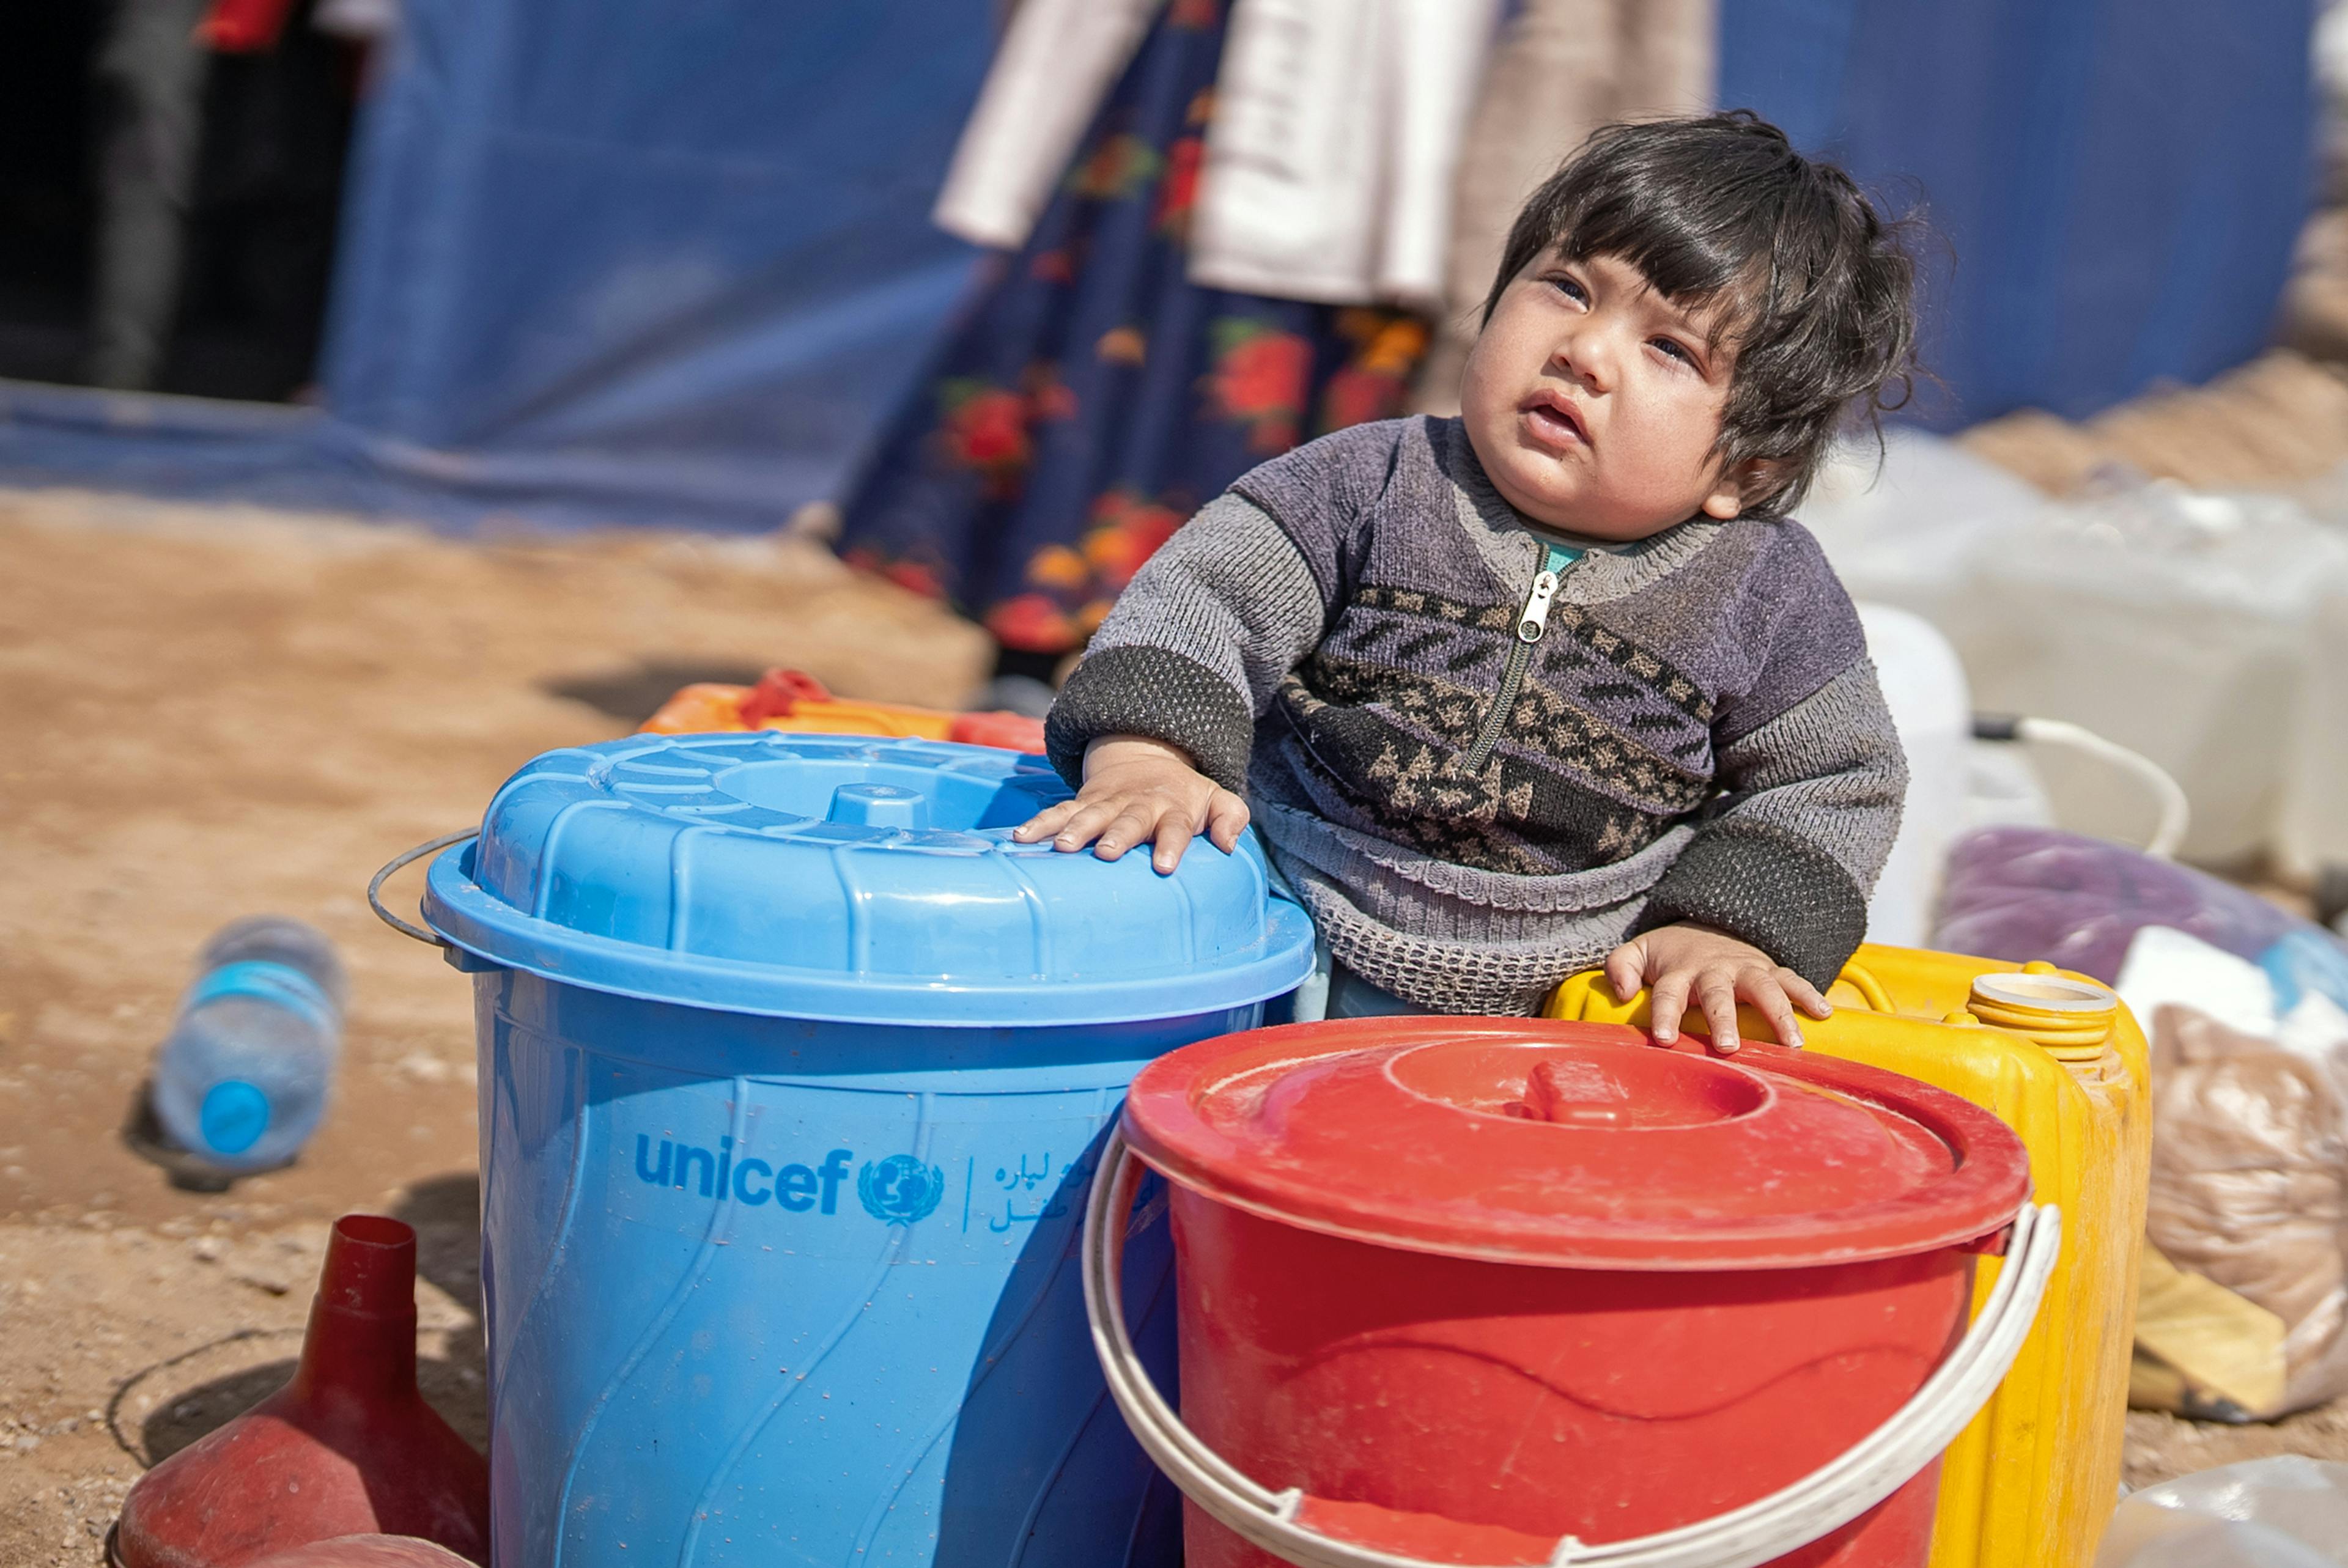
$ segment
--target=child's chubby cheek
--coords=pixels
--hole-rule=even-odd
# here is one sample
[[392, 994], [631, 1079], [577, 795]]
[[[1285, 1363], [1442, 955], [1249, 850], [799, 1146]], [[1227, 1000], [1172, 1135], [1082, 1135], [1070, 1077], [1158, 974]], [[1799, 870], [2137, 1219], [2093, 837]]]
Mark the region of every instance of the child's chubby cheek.
[[1704, 511], [1722, 486], [1714, 450], [1720, 428], [1720, 395], [1712, 386], [1674, 384], [1661, 376], [1625, 376], [1622, 384], [1597, 390], [1544, 372], [1550, 355], [1510, 340], [1498, 316], [1470, 356], [1462, 383], [1462, 421], [1468, 441], [1495, 487], [1517, 510], [1537, 522], [1601, 539], [1631, 541], [1651, 537]]
[[1603, 539], [1641, 538], [1646, 507], [1622, 507], [1616, 491], [1611, 455], [1597, 449], [1587, 412], [1560, 408], [1538, 384], [1520, 383], [1516, 385], [1487, 384], [1479, 397], [1462, 396], [1462, 419], [1468, 440], [1495, 488], [1517, 510], [1537, 522]]

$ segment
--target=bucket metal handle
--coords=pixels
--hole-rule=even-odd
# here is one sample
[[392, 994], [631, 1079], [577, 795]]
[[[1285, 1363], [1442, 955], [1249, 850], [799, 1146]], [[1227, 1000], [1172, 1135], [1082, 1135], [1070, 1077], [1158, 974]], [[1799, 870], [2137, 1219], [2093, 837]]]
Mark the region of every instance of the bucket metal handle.
[[425, 856], [480, 835], [479, 828], [469, 828], [440, 835], [404, 852], [380, 868], [373, 876], [366, 890], [367, 902], [376, 915], [395, 930], [426, 945], [447, 949], [451, 946], [436, 933], [404, 919], [391, 912], [380, 898], [380, 891], [386, 880], [407, 866]]
[[[1566, 1536], [1548, 1560], [1553, 1568], [1756, 1568], [1832, 1532], [1894, 1493], [1952, 1441], [2002, 1381], [2034, 1323], [2060, 1246], [2060, 1213], [2054, 1205], [2025, 1204], [2015, 1218], [2004, 1266], [1964, 1338], [1912, 1399], [1867, 1439], [1810, 1475], [1768, 1496], [1712, 1519], [1638, 1538], [1590, 1545]], [[1113, 1129], [1087, 1202], [1082, 1255], [1084, 1293], [1093, 1341], [1111, 1394], [1137, 1440], [1162, 1471], [1202, 1510], [1256, 1546], [1302, 1568], [1454, 1568], [1331, 1537], [1297, 1522], [1306, 1497], [1300, 1487], [1275, 1492], [1241, 1471], [1193, 1433], [1166, 1402], [1134, 1349], [1121, 1307], [1125, 1223], [1141, 1171], [1119, 1128]]]

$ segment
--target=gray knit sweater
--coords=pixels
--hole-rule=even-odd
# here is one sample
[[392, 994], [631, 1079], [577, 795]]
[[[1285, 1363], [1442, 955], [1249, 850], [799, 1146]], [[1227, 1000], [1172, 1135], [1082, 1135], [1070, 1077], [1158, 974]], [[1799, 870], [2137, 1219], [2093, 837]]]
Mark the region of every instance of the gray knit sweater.
[[1691, 918], [1738, 935], [1823, 987], [1862, 938], [1866, 898], [1894, 837], [1907, 773], [1853, 608], [1808, 532], [1790, 521], [1694, 519], [1630, 547], [1572, 551], [1511, 509], [1486, 478], [1457, 420], [1407, 419], [1348, 428], [1254, 469], [1195, 517], [1135, 576], [1046, 721], [1051, 761], [1075, 784], [1087, 741], [1109, 733], [1147, 734], [1183, 747], [1210, 778], [1248, 796], [1258, 828], [1342, 963], [1396, 996], [1446, 1012], [1518, 1013], [1640, 928]]

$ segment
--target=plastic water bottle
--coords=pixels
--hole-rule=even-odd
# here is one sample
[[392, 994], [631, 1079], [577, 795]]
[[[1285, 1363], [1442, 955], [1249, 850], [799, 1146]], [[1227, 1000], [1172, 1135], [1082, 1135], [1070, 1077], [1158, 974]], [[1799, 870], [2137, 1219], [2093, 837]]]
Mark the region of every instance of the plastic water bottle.
[[172, 1141], [201, 1163], [232, 1173], [258, 1171], [290, 1162], [314, 1132], [326, 1106], [339, 1054], [345, 982], [341, 963], [328, 938], [302, 921], [264, 915], [234, 922], [214, 935], [199, 957], [199, 978], [185, 996], [152, 1075], [149, 1097], [159, 1122]]

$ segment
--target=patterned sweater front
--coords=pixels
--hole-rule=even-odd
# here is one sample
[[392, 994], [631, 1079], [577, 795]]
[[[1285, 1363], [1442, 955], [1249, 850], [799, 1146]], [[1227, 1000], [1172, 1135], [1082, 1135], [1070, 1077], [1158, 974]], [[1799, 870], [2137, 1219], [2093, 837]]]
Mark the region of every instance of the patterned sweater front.
[[1086, 742], [1106, 734], [1151, 735], [1183, 748], [1215, 781], [1245, 794], [1273, 858], [1304, 900], [1338, 962], [1403, 999], [1447, 1012], [1519, 1013], [1636, 930], [1694, 919], [1742, 937], [1823, 988], [1862, 938], [1867, 897], [1895, 835], [1907, 772], [1854, 610], [1810, 534], [1791, 521], [1694, 519], [1628, 547], [1580, 548], [1515, 514], [1486, 478], [1458, 421], [1419, 418], [1359, 425], [1257, 467], [1195, 517], [1138, 574], [1102, 627], [1046, 721], [1052, 762], [1076, 784]]

